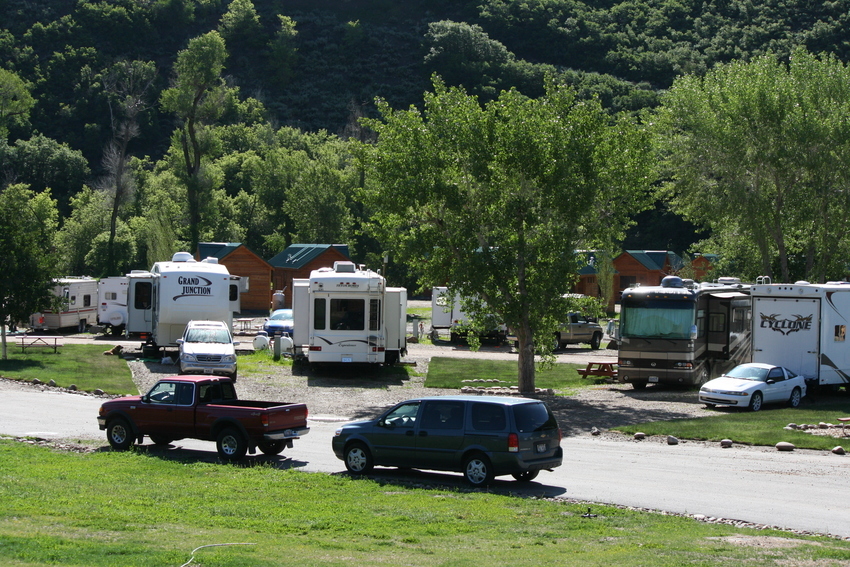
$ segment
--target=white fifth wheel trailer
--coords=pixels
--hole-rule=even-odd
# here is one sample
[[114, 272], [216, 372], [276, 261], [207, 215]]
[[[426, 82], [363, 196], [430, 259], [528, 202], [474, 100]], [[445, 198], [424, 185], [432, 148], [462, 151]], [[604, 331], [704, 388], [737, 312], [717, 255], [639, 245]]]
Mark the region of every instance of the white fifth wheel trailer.
[[[432, 313], [430, 333], [432, 340], [438, 340], [441, 332], [449, 332], [450, 342], [455, 343], [462, 337], [466, 336], [471, 321], [463, 308], [461, 298], [457, 295], [451, 296], [445, 286], [432, 287]], [[485, 317], [488, 324], [482, 338], [494, 339], [500, 343], [505, 342], [507, 335], [507, 326], [497, 322], [494, 316], [489, 315]]]
[[833, 389], [843, 386], [847, 388], [850, 381], [850, 345], [847, 341], [847, 331], [850, 324], [850, 284], [843, 282], [830, 282], [826, 284], [811, 284], [804, 281], [793, 284], [781, 284], [765, 283], [752, 286], [751, 291], [753, 312], [752, 357], [754, 362], [762, 362], [786, 367], [817, 385]]
[[145, 340], [143, 350], [147, 356], [153, 356], [163, 347], [176, 347], [188, 322], [192, 320], [211, 320], [222, 321], [232, 329], [233, 313], [241, 310], [240, 293], [244, 290], [243, 281], [240, 277], [231, 275], [225, 266], [210, 258], [197, 262], [188, 252], [177, 252], [170, 261], [156, 262], [149, 272], [137, 271], [128, 274], [128, 312], [125, 334], [140, 334]]
[[352, 363], [393, 364], [406, 354], [406, 330], [407, 292], [405, 288], [387, 287], [385, 278], [374, 271], [359, 269], [353, 262], [335, 262], [333, 268], [322, 268], [311, 272], [309, 279], [293, 279], [293, 304], [294, 326], [293, 330], [294, 356], [305, 359], [312, 363]]
[[99, 325], [110, 328], [113, 335], [121, 334], [127, 321], [127, 303], [129, 280], [127, 276], [102, 277], [98, 282], [98, 305], [97, 320]]
[[84, 332], [88, 325], [95, 324], [97, 317], [97, 310], [98, 288], [97, 280], [89, 277], [68, 277], [54, 280], [53, 294], [60, 298], [60, 307], [57, 311], [47, 310], [30, 315], [30, 328], [37, 330], [56, 330], [64, 328], [75, 328], [80, 332]]

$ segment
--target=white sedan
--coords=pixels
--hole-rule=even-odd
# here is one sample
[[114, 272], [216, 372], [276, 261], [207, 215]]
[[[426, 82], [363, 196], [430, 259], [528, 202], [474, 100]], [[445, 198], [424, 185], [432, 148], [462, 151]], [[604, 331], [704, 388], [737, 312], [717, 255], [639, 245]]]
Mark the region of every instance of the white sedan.
[[806, 384], [803, 376], [799, 376], [786, 368], [762, 363], [748, 363], [737, 366], [725, 374], [708, 382], [700, 388], [699, 401], [709, 407], [720, 405], [747, 407], [753, 411], [759, 411], [765, 403], [785, 402], [791, 407], [798, 407], [802, 398], [806, 393]]

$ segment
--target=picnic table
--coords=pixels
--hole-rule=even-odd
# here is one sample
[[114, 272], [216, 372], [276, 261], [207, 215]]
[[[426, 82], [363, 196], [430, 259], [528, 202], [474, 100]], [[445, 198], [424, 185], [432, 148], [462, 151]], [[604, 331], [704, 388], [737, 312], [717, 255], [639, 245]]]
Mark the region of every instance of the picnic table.
[[15, 337], [18, 347], [19, 345], [24, 353], [29, 348], [52, 348], [54, 352], [58, 352], [58, 348], [63, 346], [62, 340], [63, 336], [30, 335], [19, 335]]
[[585, 369], [578, 369], [577, 371], [583, 378], [592, 377], [604, 377], [617, 378], [617, 370], [615, 362], [589, 362]]

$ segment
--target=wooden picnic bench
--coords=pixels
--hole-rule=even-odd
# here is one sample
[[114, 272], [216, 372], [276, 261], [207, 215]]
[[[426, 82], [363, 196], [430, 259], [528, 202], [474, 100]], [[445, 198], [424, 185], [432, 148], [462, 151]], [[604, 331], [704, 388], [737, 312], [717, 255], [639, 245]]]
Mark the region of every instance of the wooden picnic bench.
[[58, 352], [58, 348], [63, 346], [62, 336], [25, 335], [19, 335], [15, 337], [18, 347], [19, 345], [24, 353], [29, 348], [52, 348], [54, 352]]
[[612, 362], [589, 362], [585, 369], [578, 369], [577, 371], [583, 378], [592, 377], [604, 377], [617, 378], [617, 372], [616, 363]]

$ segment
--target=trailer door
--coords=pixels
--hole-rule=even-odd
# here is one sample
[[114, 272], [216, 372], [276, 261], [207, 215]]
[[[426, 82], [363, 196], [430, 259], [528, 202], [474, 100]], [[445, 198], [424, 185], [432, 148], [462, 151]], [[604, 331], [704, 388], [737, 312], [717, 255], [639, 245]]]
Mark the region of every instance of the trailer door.
[[753, 297], [753, 361], [783, 366], [808, 378], [818, 378], [820, 334], [820, 298], [761, 297]]

